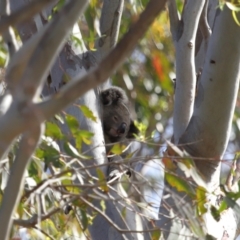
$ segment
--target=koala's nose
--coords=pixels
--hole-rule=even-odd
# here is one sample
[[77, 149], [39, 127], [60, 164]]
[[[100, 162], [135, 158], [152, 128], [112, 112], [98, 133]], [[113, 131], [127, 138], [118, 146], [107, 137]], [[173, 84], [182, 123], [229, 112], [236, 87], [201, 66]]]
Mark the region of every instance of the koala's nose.
[[127, 123], [121, 123], [121, 124], [118, 129], [117, 132], [119, 134], [124, 134], [126, 130], [127, 125], [125, 124]]

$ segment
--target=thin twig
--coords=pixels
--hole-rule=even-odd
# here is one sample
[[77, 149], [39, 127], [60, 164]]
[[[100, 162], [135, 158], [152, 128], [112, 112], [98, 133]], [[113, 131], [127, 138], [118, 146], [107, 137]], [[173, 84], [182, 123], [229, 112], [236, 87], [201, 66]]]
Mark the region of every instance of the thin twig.
[[90, 202], [84, 198], [82, 197], [80, 197], [80, 199], [95, 211], [99, 214], [104, 217], [106, 221], [118, 231], [122, 233], [136, 233], [151, 232], [156, 230], [156, 228], [152, 229], [144, 230], [136, 230], [132, 229], [130, 230], [118, 228], [120, 227], [118, 226], [103, 212], [98, 208], [95, 206]]
[[[30, 228], [34, 226], [38, 223], [38, 217], [37, 215], [33, 215], [30, 219], [25, 220], [21, 219], [14, 219], [13, 222], [14, 225], [18, 225], [23, 227]], [[53, 215], [58, 212], [62, 210], [59, 206], [58, 208], [54, 208], [47, 213], [40, 216], [39, 217], [40, 220], [43, 221], [50, 218]], [[68, 204], [78, 199], [79, 197], [77, 196], [76, 198], [74, 195], [74, 197], [67, 201], [66, 204]]]
[[50, 236], [50, 235], [40, 228], [36, 226], [32, 227], [37, 230], [43, 234], [48, 238], [51, 240], [53, 240], [55, 239]]

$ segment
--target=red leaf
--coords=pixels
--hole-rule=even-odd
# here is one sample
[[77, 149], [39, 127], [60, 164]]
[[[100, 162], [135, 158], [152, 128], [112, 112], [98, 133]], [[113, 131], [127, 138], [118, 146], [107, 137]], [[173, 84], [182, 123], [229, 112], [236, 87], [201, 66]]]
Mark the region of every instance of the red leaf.
[[160, 60], [159, 56], [155, 55], [156, 56], [153, 56], [152, 60], [152, 64], [156, 72], [157, 76], [158, 76], [160, 81], [162, 81], [164, 79], [163, 75], [164, 77], [162, 65]]

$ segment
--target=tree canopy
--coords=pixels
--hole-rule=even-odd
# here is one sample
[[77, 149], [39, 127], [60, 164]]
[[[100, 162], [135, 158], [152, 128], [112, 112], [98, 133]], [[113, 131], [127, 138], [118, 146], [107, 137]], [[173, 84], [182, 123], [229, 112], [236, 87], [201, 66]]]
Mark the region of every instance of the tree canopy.
[[[197, 0], [140, 1], [106, 0], [101, 1], [91, 0], [37, 0], [27, 3], [23, 0], [0, 0], [0, 11], [0, 158], [0, 239], [203, 239], [234, 239], [239, 233], [239, 176], [240, 108], [238, 92], [240, 67], [240, 1]], [[112, 145], [111, 152], [106, 152], [101, 117], [100, 92], [113, 84], [124, 89], [131, 102], [131, 113], [140, 132], [131, 142], [120, 142]], [[112, 168], [118, 169], [118, 174], [111, 179], [108, 172]], [[110, 157], [115, 161], [109, 162]]]

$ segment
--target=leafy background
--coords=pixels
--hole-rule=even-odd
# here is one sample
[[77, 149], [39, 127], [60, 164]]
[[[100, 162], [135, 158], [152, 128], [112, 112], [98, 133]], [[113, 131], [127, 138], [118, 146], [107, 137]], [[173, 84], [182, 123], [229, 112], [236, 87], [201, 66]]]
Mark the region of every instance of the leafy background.
[[[84, 184], [81, 190], [73, 184], [74, 172], [65, 161], [88, 161], [88, 154], [81, 151], [81, 143], [91, 144], [92, 133], [83, 130], [74, 117], [63, 112], [46, 123], [46, 131], [42, 144], [37, 150], [29, 166], [26, 176], [25, 187], [15, 216], [19, 218], [30, 218], [40, 211], [41, 205], [39, 199], [42, 195], [42, 204], [48, 211], [57, 210], [34, 228], [23, 229], [16, 224], [12, 232], [12, 236], [23, 235], [33, 239], [38, 239], [40, 233], [48, 239], [58, 239], [63, 238], [74, 239], [81, 236], [96, 214], [93, 210], [90, 214], [86, 212], [87, 204], [80, 200], [74, 200], [74, 194], [77, 195], [85, 191]], [[153, 150], [158, 155], [160, 147], [172, 137], [172, 117], [174, 97], [174, 85], [172, 81], [175, 77], [174, 67], [175, 53], [170, 31], [168, 13], [167, 8], [164, 13], [159, 16], [145, 35], [139, 42], [131, 56], [126, 60], [121, 68], [111, 77], [112, 83], [125, 89], [132, 103], [132, 112], [140, 127], [142, 135], [140, 140], [147, 143], [147, 148]], [[99, 32], [96, 27], [99, 23], [102, 1], [92, 0], [79, 24], [85, 43], [89, 50], [94, 50], [94, 44]], [[232, 159], [239, 150], [240, 140], [240, 97], [238, 97], [236, 107], [230, 141], [223, 163], [223, 179]], [[130, 25], [138, 18], [139, 14], [145, 7], [148, 1], [130, 0], [125, 2], [119, 37], [121, 38], [127, 31]], [[1, 184], [0, 201], [7, 181], [8, 171], [14, 158], [17, 146], [16, 144], [9, 155], [9, 161], [0, 162]], [[192, 196], [192, 192], [187, 183], [181, 180], [169, 172], [166, 177], [169, 183], [178, 181], [178, 185], [171, 184], [179, 190], [187, 193]], [[0, 37], [0, 53], [1, 81], [3, 81], [4, 69], [8, 61], [8, 55], [6, 47]], [[84, 181], [90, 181], [104, 191], [108, 191], [104, 175], [98, 170], [99, 179], [94, 181], [89, 179], [83, 174]], [[63, 195], [67, 198], [63, 201], [71, 200], [73, 210], [67, 216], [60, 208]], [[96, 121], [94, 114], [85, 106], [78, 107], [90, 121]], [[70, 130], [70, 135], [64, 135], [58, 126], [64, 119], [67, 123]], [[196, 192], [197, 199], [203, 199], [204, 188]], [[199, 212], [204, 211], [204, 201], [199, 201]], [[62, 140], [65, 154], [61, 152], [58, 144]], [[75, 213], [78, 207], [82, 219], [77, 219]], [[182, 8], [182, 1], [178, 0], [177, 5], [180, 12]], [[76, 142], [74, 147], [69, 141], [73, 136]], [[103, 212], [105, 209], [104, 200], [101, 204]], [[60, 3], [55, 9], [56, 12], [61, 7]], [[153, 239], [156, 238], [157, 233], [153, 231]], [[95, 198], [88, 197], [90, 203]], [[67, 197], [67, 193], [71, 193], [71, 198]], [[169, 166], [170, 171], [172, 166]]]

